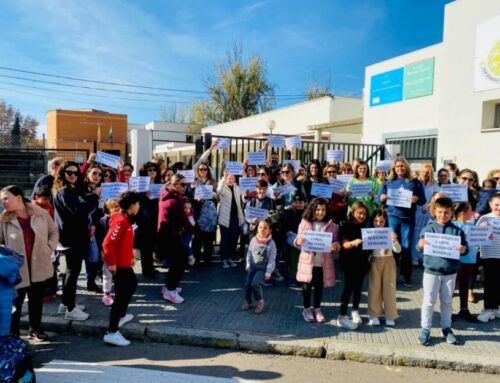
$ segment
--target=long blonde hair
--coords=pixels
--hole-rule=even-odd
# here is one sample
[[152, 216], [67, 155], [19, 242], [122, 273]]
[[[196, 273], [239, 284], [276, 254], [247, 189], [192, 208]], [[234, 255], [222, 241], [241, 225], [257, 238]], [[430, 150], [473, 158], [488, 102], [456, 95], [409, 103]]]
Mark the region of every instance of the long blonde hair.
[[428, 171], [429, 173], [429, 183], [430, 185], [434, 185], [436, 182], [434, 175], [434, 169], [431, 163], [423, 163], [421, 167], [421, 171]]
[[388, 177], [386, 178], [389, 180], [394, 180], [398, 178], [398, 177], [395, 171], [395, 167], [397, 162], [402, 162], [406, 168], [405, 179], [411, 179], [412, 175], [412, 171], [409, 163], [404, 156], [400, 155], [396, 156], [391, 166], [390, 173]]

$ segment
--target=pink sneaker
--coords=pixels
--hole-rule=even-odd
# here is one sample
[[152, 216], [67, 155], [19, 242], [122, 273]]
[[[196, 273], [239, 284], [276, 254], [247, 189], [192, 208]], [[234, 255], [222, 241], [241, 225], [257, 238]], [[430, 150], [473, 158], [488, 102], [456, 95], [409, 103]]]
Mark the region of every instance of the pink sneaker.
[[314, 308], [314, 315], [316, 322], [320, 323], [324, 323], [326, 320], [320, 308], [316, 308], [315, 310]]
[[173, 291], [165, 290], [162, 294], [163, 299], [164, 299], [171, 302], [171, 303], [178, 304], [182, 303], [184, 300], [185, 299], [181, 297], [177, 291]]
[[112, 305], [114, 301], [112, 296], [110, 295], [112, 294], [104, 294], [102, 298], [102, 302], [104, 305], [108, 307]]
[[314, 318], [313, 310], [310, 308], [308, 308], [303, 310], [303, 317], [306, 322], [314, 322], [315, 320], [315, 316]]

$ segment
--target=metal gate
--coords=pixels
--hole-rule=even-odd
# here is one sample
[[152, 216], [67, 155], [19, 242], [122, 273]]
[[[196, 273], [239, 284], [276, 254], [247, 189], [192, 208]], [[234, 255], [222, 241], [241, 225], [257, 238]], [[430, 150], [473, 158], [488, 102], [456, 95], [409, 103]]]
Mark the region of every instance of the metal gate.
[[415, 137], [411, 138], [386, 139], [386, 144], [396, 144], [400, 145], [400, 153], [411, 163], [415, 163], [432, 162], [434, 169], [436, 165], [437, 149], [437, 137]]

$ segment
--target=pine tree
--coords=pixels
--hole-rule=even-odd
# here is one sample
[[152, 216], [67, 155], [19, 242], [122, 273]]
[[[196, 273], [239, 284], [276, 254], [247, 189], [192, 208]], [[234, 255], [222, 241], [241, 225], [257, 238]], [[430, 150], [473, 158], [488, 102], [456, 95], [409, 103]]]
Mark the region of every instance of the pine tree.
[[17, 147], [19, 147], [21, 142], [21, 125], [20, 121], [19, 116], [16, 115], [14, 123], [12, 128], [11, 135], [11, 140], [12, 146]]

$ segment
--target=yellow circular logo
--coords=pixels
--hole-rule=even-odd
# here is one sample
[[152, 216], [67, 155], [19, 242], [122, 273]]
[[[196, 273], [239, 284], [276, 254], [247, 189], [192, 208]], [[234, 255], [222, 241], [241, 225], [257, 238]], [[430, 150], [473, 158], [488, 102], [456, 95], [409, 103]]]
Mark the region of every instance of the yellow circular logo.
[[498, 79], [500, 79], [500, 41], [497, 41], [496, 43], [490, 51], [488, 55], [486, 68], [490, 75], [497, 78]]

